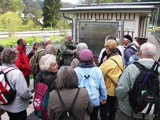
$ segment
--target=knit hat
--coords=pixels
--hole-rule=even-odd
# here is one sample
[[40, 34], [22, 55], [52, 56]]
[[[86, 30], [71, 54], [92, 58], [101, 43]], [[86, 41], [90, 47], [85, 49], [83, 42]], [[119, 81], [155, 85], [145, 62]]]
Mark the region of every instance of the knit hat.
[[126, 35], [123, 37], [127, 39], [131, 42], [133, 42], [132, 37], [129, 35]]
[[85, 49], [81, 51], [79, 55], [80, 61], [83, 62], [88, 62], [93, 60], [93, 55], [92, 51], [88, 49]]

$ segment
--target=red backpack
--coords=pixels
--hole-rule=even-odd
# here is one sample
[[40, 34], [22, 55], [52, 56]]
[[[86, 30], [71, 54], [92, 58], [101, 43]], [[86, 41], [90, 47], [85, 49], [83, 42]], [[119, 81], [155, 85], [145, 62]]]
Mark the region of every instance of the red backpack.
[[12, 67], [4, 69], [3, 71], [2, 69], [2, 65], [0, 68], [0, 103], [1, 105], [5, 105], [10, 103], [14, 101], [12, 100], [14, 100], [16, 95], [16, 91], [13, 90], [8, 81], [6, 75], [7, 73], [15, 69], [15, 68]]
[[43, 120], [49, 120], [47, 113], [48, 106], [49, 96], [49, 90], [48, 86], [44, 83], [39, 82], [38, 84], [37, 82], [35, 89], [35, 93], [33, 103], [34, 108], [37, 114], [37, 116]]

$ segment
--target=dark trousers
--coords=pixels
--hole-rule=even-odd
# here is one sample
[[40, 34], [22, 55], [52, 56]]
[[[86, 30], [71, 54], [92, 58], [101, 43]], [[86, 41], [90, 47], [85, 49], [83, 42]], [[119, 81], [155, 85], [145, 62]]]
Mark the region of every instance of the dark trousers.
[[100, 108], [100, 112], [101, 120], [115, 120], [115, 111], [116, 113], [115, 104], [116, 97], [114, 96], [107, 96], [107, 100], [106, 104], [101, 105]]
[[98, 120], [98, 116], [99, 106], [97, 107], [93, 107], [93, 110], [91, 114], [90, 115], [90, 120]]
[[8, 120], [26, 120], [27, 116], [27, 113], [25, 109], [24, 111], [17, 113], [13, 113], [7, 112], [8, 115], [10, 119]]
[[29, 76], [28, 74], [25, 78], [25, 79], [27, 83], [28, 88], [30, 84]]

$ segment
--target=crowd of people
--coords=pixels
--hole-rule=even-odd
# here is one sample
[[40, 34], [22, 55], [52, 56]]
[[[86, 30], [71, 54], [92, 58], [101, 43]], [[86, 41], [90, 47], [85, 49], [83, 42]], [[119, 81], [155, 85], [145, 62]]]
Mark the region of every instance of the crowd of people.
[[[3, 70], [9, 67], [13, 67], [14, 69], [6, 74], [6, 78], [11, 86], [16, 92], [16, 96], [13, 102], [7, 105], [1, 105], [2, 109], [6, 111], [10, 119], [11, 120], [26, 120], [27, 116], [26, 110], [30, 102], [33, 97], [31, 92], [29, 88], [30, 82], [29, 77], [32, 73], [34, 81], [34, 89], [37, 83], [45, 83], [48, 87], [50, 95], [49, 94], [48, 109], [48, 118], [51, 120], [58, 120], [61, 115], [64, 111], [63, 106], [60, 99], [57, 90], [61, 96], [63, 100], [67, 110], [69, 109], [75, 96], [77, 97], [75, 104], [71, 112], [74, 116], [76, 120], [115, 120], [116, 110], [117, 112], [117, 105], [120, 110], [119, 120], [149, 120], [149, 118], [153, 119], [155, 116], [147, 114], [143, 117], [142, 113], [135, 113], [133, 112], [129, 102], [129, 93], [133, 87], [135, 81], [140, 71], [134, 64], [134, 62], [138, 62], [150, 70], [154, 63], [154, 57], [156, 54], [156, 47], [151, 43], [145, 43], [140, 46], [130, 35], [124, 35], [123, 40], [123, 45], [120, 45], [120, 40], [112, 35], [108, 35], [105, 40], [104, 47], [101, 51], [98, 58], [98, 64], [93, 60], [94, 54], [89, 48], [86, 43], [81, 43], [77, 44], [73, 43], [71, 34], [66, 34], [64, 42], [60, 46], [58, 50], [55, 46], [51, 44], [51, 40], [49, 36], [44, 36], [42, 42], [34, 41], [32, 45], [33, 45], [33, 50], [31, 50], [29, 54], [26, 54], [26, 41], [23, 37], [17, 40], [17, 49], [11, 48], [6, 48], [0, 47], [0, 63]], [[30, 61], [37, 54], [37, 68], [35, 72], [32, 68]], [[160, 68], [158, 68], [158, 78], [160, 81]], [[38, 114], [34, 113], [40, 118]]]

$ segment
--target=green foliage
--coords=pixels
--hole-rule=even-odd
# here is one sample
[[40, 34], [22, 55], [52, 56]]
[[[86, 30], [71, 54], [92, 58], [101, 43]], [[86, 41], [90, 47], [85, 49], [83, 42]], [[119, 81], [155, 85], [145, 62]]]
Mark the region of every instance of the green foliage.
[[0, 0], [0, 14], [6, 13], [8, 11], [19, 12], [19, 13], [23, 11], [25, 6], [22, 0]]
[[1, 25], [6, 26], [4, 27], [8, 28], [8, 31], [10, 35], [10, 38], [12, 34], [19, 29], [22, 23], [22, 21], [19, 15], [13, 12], [6, 12], [6, 13], [0, 16], [0, 19]]
[[43, 26], [46, 27], [51, 27], [52, 28], [56, 26], [57, 19], [58, 21], [60, 17], [59, 9], [60, 10], [61, 5], [60, 0], [44, 0], [43, 14], [44, 20], [43, 18], [44, 24]]
[[68, 23], [66, 19], [60, 19], [62, 20], [58, 20], [56, 26], [56, 27], [60, 32], [61, 33], [65, 32], [63, 33], [66, 34], [66, 29], [70, 29], [71, 27], [69, 23]]
[[31, 30], [33, 28], [35, 24], [33, 20], [31, 19], [27, 22]]
[[34, 0], [24, 0], [26, 6], [25, 7], [24, 13], [26, 14], [31, 13], [35, 16], [36, 20], [37, 19], [42, 17], [42, 10], [38, 1], [37, 0], [33, 1]]
[[[12, 45], [12, 46], [16, 46], [18, 37], [14, 37], [16, 38], [1, 39], [0, 40], [0, 45], [1, 47], [3, 43], [8, 47]], [[36, 40], [37, 41], [42, 42], [42, 36], [34, 37], [35, 36], [31, 37], [24, 37], [28, 44], [31, 45], [32, 45], [32, 42]], [[51, 36], [50, 39], [51, 37], [51, 42], [52, 40], [55, 44], [60, 43], [63, 41], [64, 41], [64, 36], [63, 38], [59, 36]], [[56, 42], [57, 39], [60, 39], [59, 42]]]

